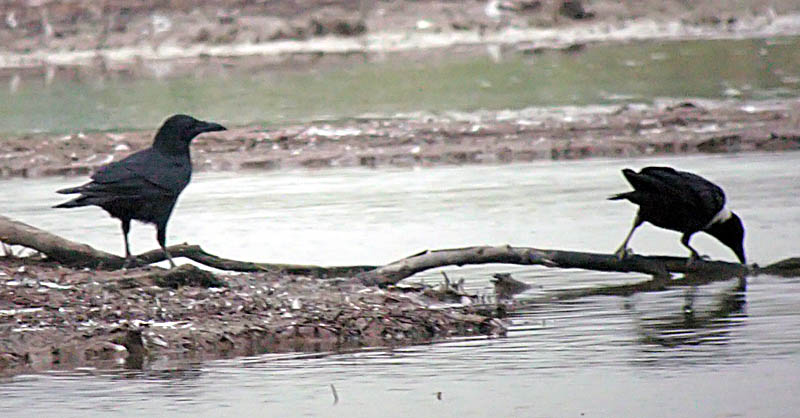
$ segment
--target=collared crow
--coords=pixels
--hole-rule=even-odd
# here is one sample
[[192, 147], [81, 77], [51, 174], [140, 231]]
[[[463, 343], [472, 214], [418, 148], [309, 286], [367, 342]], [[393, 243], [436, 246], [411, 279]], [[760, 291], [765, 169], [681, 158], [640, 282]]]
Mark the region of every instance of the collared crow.
[[643, 222], [649, 222], [659, 227], [684, 233], [680, 241], [691, 251], [690, 262], [700, 257], [697, 251], [688, 244], [693, 234], [701, 231], [709, 234], [731, 249], [742, 264], [746, 262], [743, 244], [745, 231], [741, 219], [734, 213], [727, 209], [725, 194], [719, 186], [695, 174], [676, 170], [669, 167], [646, 167], [637, 172], [630, 169], [622, 170], [623, 175], [635, 190], [610, 196], [609, 200], [618, 200], [625, 199], [640, 206], [630, 231], [616, 253], [622, 260], [629, 252], [627, 245], [635, 231]]
[[71, 208], [92, 205], [98, 206], [108, 212], [112, 217], [120, 219], [124, 238], [126, 263], [128, 267], [133, 261], [129, 248], [128, 237], [131, 220], [154, 224], [157, 231], [157, 240], [171, 266], [175, 266], [165, 244], [167, 222], [180, 194], [190, 181], [192, 170], [190, 155], [190, 144], [193, 138], [204, 132], [221, 131], [227, 129], [216, 123], [202, 121], [186, 115], [173, 115], [166, 120], [157, 132], [152, 146], [131, 155], [119, 161], [102, 166], [91, 177], [92, 181], [81, 186], [57, 190], [61, 194], [79, 194], [81, 195], [54, 208]]

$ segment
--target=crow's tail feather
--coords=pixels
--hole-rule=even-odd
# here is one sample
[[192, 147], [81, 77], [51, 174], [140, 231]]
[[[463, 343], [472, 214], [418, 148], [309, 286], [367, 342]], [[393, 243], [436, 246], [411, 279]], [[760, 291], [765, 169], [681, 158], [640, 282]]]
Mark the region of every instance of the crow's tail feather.
[[78, 186], [80, 187], [73, 187], [61, 189], [56, 191], [56, 193], [63, 194], [73, 194], [82, 192], [83, 186]]
[[53, 208], [72, 208], [85, 206], [88, 204], [84, 202], [84, 197], [79, 197], [69, 201], [53, 206]]

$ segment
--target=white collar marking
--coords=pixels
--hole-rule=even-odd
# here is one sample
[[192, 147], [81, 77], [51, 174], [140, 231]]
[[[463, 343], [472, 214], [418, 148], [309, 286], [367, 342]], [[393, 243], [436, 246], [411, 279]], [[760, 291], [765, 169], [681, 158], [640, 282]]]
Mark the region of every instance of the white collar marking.
[[711, 220], [704, 229], [706, 229], [715, 224], [720, 223], [726, 221], [732, 217], [732, 213], [725, 205]]

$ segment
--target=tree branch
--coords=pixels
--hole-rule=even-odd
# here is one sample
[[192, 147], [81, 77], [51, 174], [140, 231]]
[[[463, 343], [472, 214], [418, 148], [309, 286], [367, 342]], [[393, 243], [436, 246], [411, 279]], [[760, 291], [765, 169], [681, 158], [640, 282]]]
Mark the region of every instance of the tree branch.
[[[74, 267], [86, 267], [100, 269], [113, 270], [122, 268], [125, 260], [121, 257], [95, 249], [90, 246], [65, 239], [27, 224], [0, 215], [0, 241], [10, 245], [18, 245], [33, 249], [60, 263]], [[280, 264], [258, 263], [228, 259], [207, 253], [200, 246], [183, 244], [167, 247], [172, 257], [184, 257], [210, 267], [228, 271], [249, 272], [272, 272], [308, 275], [321, 278], [340, 277], [350, 277], [376, 268], [376, 266], [351, 266], [329, 267], [310, 265]], [[156, 263], [166, 259], [160, 248], [136, 256], [138, 266]]]
[[[312, 265], [282, 264], [261, 263], [235, 260], [223, 258], [206, 252], [199, 246], [195, 245], [182, 244], [168, 247], [168, 251], [173, 258], [184, 257], [204, 265], [221, 270], [243, 272], [271, 272], [312, 276], [320, 278], [349, 277], [375, 269], [377, 266], [339, 266], [327, 267]], [[166, 260], [163, 251], [157, 249], [138, 255], [137, 258], [140, 264], [150, 264]]]
[[752, 268], [741, 264], [718, 261], [708, 261], [698, 260], [689, 266], [687, 258], [658, 256], [644, 256], [636, 255], [620, 260], [614, 255], [521, 247], [499, 246], [480, 246], [464, 248], [426, 251], [358, 275], [359, 279], [366, 284], [383, 286], [396, 283], [405, 278], [424, 270], [451, 265], [460, 266], [474, 264], [500, 263], [524, 265], [538, 265], [561, 268], [576, 268], [601, 271], [630, 272], [637, 272], [659, 277], [667, 277], [671, 273], [688, 273], [701, 274], [705, 273], [722, 274], [731, 277], [744, 276], [751, 272]]
[[0, 215], [0, 242], [11, 245], [18, 245], [36, 250], [46, 255], [50, 258], [63, 264], [94, 268], [121, 268], [124, 262], [124, 258], [95, 249], [89, 245], [77, 243], [63, 238], [21, 222]]
[[[480, 246], [464, 248], [425, 251], [380, 267], [362, 265], [331, 267], [308, 265], [260, 263], [228, 259], [207, 253], [200, 246], [183, 244], [167, 248], [173, 257], [184, 257], [204, 265], [221, 270], [245, 272], [269, 272], [315, 276], [319, 278], [354, 277], [367, 285], [387, 286], [427, 269], [453, 265], [457, 266], [494, 263], [525, 265], [538, 265], [554, 268], [578, 268], [587, 270], [642, 273], [659, 278], [668, 278], [673, 273], [713, 276], [718, 280], [725, 277], [743, 277], [754, 274], [769, 274], [791, 277], [800, 277], [800, 258], [790, 258], [762, 268], [727, 262], [697, 260], [690, 265], [687, 258], [677, 257], [633, 255], [620, 261], [615, 255], [522, 247], [500, 246]], [[70, 266], [112, 270], [121, 268], [125, 260], [121, 257], [95, 249], [90, 246], [70, 241], [34, 227], [0, 215], [0, 241], [12, 245], [19, 245], [39, 251], [55, 261]], [[159, 249], [137, 255], [138, 265], [146, 265], [165, 260], [163, 252]]]

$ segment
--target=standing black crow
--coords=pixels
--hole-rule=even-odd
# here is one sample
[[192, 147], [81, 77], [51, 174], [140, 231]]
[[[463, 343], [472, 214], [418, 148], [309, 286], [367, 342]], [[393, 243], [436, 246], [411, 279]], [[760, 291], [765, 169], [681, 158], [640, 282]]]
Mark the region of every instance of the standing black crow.
[[629, 253], [627, 246], [636, 228], [644, 222], [649, 222], [659, 227], [684, 233], [680, 241], [691, 251], [691, 260], [697, 259], [700, 255], [688, 244], [693, 234], [700, 231], [710, 234], [732, 250], [741, 263], [745, 263], [745, 255], [743, 247], [744, 229], [740, 218], [725, 207], [726, 199], [723, 190], [713, 183], [697, 175], [667, 167], [645, 167], [638, 173], [629, 169], [622, 170], [625, 177], [633, 187], [633, 191], [618, 194], [610, 197], [610, 200], [626, 199], [638, 205], [639, 209], [629, 233], [616, 253], [622, 259]]
[[166, 226], [178, 196], [190, 181], [192, 170], [189, 147], [191, 140], [201, 133], [227, 129], [216, 123], [201, 121], [186, 115], [174, 115], [167, 119], [158, 131], [151, 147], [135, 153], [117, 162], [113, 162], [99, 168], [91, 177], [92, 181], [81, 186], [59, 190], [56, 193], [69, 194], [80, 193], [78, 197], [53, 207], [58, 208], [71, 208], [92, 205], [101, 207], [113, 217], [120, 219], [124, 238], [126, 261], [128, 267], [133, 260], [129, 249], [128, 238], [131, 220], [135, 220], [155, 224], [157, 231], [157, 240], [173, 268], [175, 265], [165, 246]]

